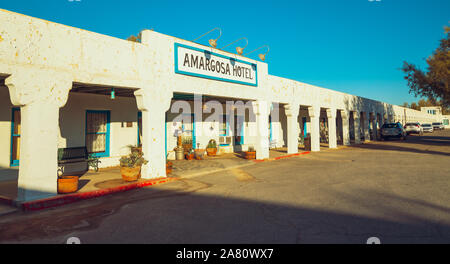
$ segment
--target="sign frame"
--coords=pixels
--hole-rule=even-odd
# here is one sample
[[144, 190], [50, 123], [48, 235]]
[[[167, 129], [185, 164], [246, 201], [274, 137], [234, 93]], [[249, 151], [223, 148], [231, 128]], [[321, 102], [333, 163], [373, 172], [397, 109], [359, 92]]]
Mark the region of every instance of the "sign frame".
[[[258, 70], [257, 64], [227, 56], [217, 53], [203, 49], [175, 42], [174, 45], [174, 56], [175, 74], [181, 74], [191, 76], [198, 77], [215, 80], [220, 81], [246, 85], [257, 87], [258, 85], [258, 73], [257, 68]], [[255, 68], [255, 83], [246, 82], [223, 78], [202, 74], [195, 73], [182, 70], [178, 69], [178, 47], [180, 47], [200, 52], [209, 54], [229, 60], [233, 60], [237, 62], [249, 65]]]

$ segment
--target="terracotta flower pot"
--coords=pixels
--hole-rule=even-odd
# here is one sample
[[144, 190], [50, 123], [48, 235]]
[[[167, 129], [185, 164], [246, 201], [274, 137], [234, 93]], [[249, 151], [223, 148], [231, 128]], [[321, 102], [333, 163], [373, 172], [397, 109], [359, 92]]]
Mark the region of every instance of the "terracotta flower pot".
[[208, 156], [216, 156], [217, 152], [217, 148], [207, 148], [206, 151]]
[[72, 193], [77, 191], [78, 189], [78, 176], [60, 176], [62, 177], [58, 178], [58, 193], [63, 194], [68, 193]]
[[120, 169], [123, 180], [129, 182], [133, 181], [137, 181], [139, 179], [141, 167], [139, 166], [131, 168], [129, 167], [121, 167], [121, 169]]
[[196, 149], [195, 151], [195, 155], [194, 155], [196, 160], [203, 160], [204, 156], [205, 149]]
[[194, 158], [194, 153], [190, 153], [192, 154], [186, 154], [185, 156], [187, 160], [193, 160]]
[[256, 159], [256, 151], [248, 151], [246, 152], [245, 153], [245, 158], [250, 160], [251, 159]]
[[166, 164], [166, 175], [168, 175], [172, 173], [172, 171], [173, 163], [169, 161], [167, 161]]

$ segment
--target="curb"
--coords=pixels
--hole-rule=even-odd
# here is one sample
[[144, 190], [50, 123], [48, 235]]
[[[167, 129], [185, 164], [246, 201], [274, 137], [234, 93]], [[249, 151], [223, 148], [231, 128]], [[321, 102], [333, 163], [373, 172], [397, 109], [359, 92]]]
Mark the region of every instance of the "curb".
[[[28, 202], [21, 203], [16, 205], [24, 211], [37, 211], [41, 210], [65, 205], [80, 201], [94, 198], [116, 193], [123, 192], [148, 186], [174, 181], [180, 178], [162, 178], [160, 179], [156, 179], [145, 181], [104, 189], [86, 192], [69, 194], [52, 197]], [[296, 153], [268, 159], [258, 160], [253, 160], [253, 162], [258, 163], [268, 161], [278, 160], [311, 153], [307, 150], [306, 152]], [[0, 201], [5, 204], [7, 203], [11, 204], [11, 201]], [[245, 164], [240, 166], [246, 166]]]
[[78, 201], [90, 199], [107, 195], [122, 192], [153, 185], [174, 181], [179, 178], [162, 178], [160, 179], [156, 179], [145, 181], [104, 189], [86, 192], [69, 194], [27, 202], [22, 203], [18, 205], [19, 209], [21, 207], [23, 211], [36, 211], [64, 205], [76, 202]]
[[286, 158], [288, 158], [301, 155], [309, 154], [311, 152], [309, 151], [305, 151], [305, 152], [290, 154], [286, 155], [273, 158], [257, 160], [253, 160], [253, 162], [258, 163], [268, 161], [278, 160]]

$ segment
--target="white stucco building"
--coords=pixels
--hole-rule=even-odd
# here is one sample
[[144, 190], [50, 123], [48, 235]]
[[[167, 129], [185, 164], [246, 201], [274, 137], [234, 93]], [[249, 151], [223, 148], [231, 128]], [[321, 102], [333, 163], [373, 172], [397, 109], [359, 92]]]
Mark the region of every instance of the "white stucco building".
[[[287, 146], [289, 154], [297, 152], [299, 133], [311, 133], [311, 151], [320, 151], [320, 126], [328, 127], [329, 148], [336, 148], [338, 143], [347, 145], [365, 140], [377, 140], [377, 129], [385, 122], [399, 121], [403, 123], [411, 121], [432, 122], [435, 117], [427, 113], [335, 91], [268, 74], [268, 63], [258, 61], [149, 30], [142, 31], [140, 43], [115, 38], [39, 19], [0, 9], [0, 168], [19, 168], [17, 201], [28, 201], [57, 194], [57, 148], [85, 146], [95, 155], [101, 158], [101, 167], [116, 166], [121, 155], [126, 153], [128, 144], [141, 144], [146, 158], [151, 162], [142, 169], [143, 178], [165, 177], [166, 156], [173, 159], [172, 149], [176, 146], [176, 130], [181, 128], [186, 138], [196, 148], [205, 148], [211, 137], [221, 143], [221, 151], [240, 151], [252, 146], [256, 149], [258, 159], [268, 158], [270, 146]], [[209, 120], [211, 108], [217, 109], [222, 108], [221, 120]], [[177, 118], [188, 105], [192, 112], [184, 112], [182, 123]], [[246, 105], [245, 111], [240, 111], [239, 105]]]
[[435, 122], [442, 122], [444, 126], [446, 129], [450, 128], [450, 124], [449, 119], [450, 121], [450, 115], [443, 115], [442, 107], [438, 106], [431, 106], [427, 107], [422, 107], [420, 108], [421, 112], [428, 113], [426, 114], [434, 115], [436, 118]]

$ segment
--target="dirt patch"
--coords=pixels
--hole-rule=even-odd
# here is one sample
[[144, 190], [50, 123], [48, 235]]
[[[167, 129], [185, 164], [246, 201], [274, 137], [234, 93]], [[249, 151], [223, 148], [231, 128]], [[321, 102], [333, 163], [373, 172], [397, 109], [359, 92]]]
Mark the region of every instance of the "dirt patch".
[[248, 181], [252, 181], [256, 180], [256, 178], [243, 170], [238, 168], [235, 168], [230, 170], [239, 182], [240, 181], [244, 182]]

